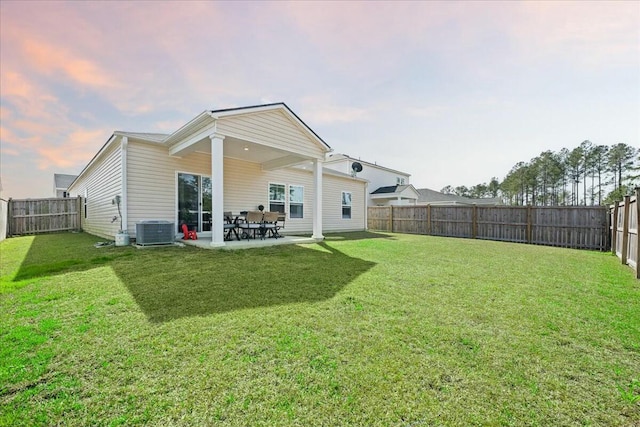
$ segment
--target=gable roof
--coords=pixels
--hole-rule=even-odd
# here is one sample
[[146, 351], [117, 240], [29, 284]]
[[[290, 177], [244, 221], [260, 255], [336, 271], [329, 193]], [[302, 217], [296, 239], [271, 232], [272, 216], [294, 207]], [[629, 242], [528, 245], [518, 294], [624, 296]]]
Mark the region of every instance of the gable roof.
[[329, 152], [333, 149], [314, 131], [303, 121], [283, 102], [264, 104], [251, 106], [212, 110], [206, 110], [197, 116], [164, 139], [163, 143], [170, 146], [188, 135], [212, 125], [218, 119], [244, 114], [258, 113], [264, 111], [271, 111], [280, 110], [295, 123], [313, 140], [323, 148], [325, 152]]
[[346, 154], [340, 153], [336, 153], [334, 154], [330, 154], [328, 158], [325, 161], [325, 163], [329, 163], [341, 161], [345, 160], [349, 160], [363, 164], [372, 167], [381, 169], [393, 173], [410, 177], [411, 174], [394, 169], [383, 166], [376, 163], [372, 163], [364, 160], [354, 158]]
[[64, 174], [54, 174], [54, 184], [56, 189], [68, 189], [69, 185], [74, 181], [77, 176], [76, 175]]
[[[370, 193], [373, 197], [375, 194], [378, 198], [382, 199], [386, 196], [393, 197], [403, 197], [411, 199], [416, 199], [419, 197], [419, 193], [412, 184], [403, 185], [385, 186], [379, 188]], [[408, 193], [413, 193], [413, 197], [410, 197]], [[408, 191], [405, 193], [407, 189]]]

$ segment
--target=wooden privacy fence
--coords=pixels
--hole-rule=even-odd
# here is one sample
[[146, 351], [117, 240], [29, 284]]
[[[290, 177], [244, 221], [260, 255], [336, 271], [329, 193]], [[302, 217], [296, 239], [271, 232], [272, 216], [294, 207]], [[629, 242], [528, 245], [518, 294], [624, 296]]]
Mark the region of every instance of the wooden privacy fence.
[[515, 242], [583, 249], [589, 249], [605, 251], [609, 249], [608, 211], [607, 207], [534, 207], [490, 206], [426, 206], [368, 207], [368, 228], [373, 230], [452, 237], [458, 237]]
[[640, 279], [640, 252], [639, 247], [640, 189], [636, 189], [636, 194], [634, 197], [626, 196], [623, 201], [611, 206], [611, 244], [612, 253], [616, 254], [621, 260], [622, 264], [629, 265], [636, 273], [636, 277]]
[[58, 198], [36, 199], [27, 199], [19, 200], [9, 199], [7, 209], [7, 236], [15, 236], [73, 230], [81, 230], [81, 224], [80, 212], [81, 208], [81, 197], [76, 198]]

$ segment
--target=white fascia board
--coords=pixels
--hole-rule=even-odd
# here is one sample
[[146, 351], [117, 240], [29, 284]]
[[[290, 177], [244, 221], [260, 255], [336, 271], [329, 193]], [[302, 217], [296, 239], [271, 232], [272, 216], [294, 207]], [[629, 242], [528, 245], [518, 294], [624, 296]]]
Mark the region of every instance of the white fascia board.
[[190, 134], [196, 131], [204, 126], [206, 126], [207, 122], [216, 121], [209, 111], [204, 111], [164, 139], [163, 143], [166, 145], [171, 145], [176, 143], [188, 136]]
[[179, 156], [182, 151], [188, 150], [192, 146], [201, 140], [205, 139], [211, 135], [216, 132], [216, 121], [207, 125], [196, 133], [190, 136], [185, 139], [179, 140], [174, 143], [169, 150], [169, 154], [172, 156]]

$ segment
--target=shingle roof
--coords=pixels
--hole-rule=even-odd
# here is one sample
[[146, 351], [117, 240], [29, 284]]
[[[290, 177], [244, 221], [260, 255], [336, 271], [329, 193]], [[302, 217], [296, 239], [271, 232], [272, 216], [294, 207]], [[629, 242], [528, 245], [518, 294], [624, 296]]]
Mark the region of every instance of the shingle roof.
[[470, 205], [475, 204], [488, 204], [493, 205], [498, 204], [502, 204], [502, 198], [479, 198], [479, 199], [460, 196], [453, 194], [446, 194], [427, 188], [416, 189], [420, 196], [417, 203], [441, 203], [448, 202], [454, 204], [466, 204]]
[[371, 193], [372, 194], [378, 194], [395, 193], [397, 189], [398, 185], [393, 185], [395, 186], [390, 186], [380, 187]]

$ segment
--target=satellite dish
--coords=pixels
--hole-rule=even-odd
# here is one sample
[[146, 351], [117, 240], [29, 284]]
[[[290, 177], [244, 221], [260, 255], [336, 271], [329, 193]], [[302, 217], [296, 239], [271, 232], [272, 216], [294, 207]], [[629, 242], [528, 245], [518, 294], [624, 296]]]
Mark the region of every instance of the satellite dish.
[[363, 167], [361, 163], [357, 162], [353, 162], [351, 166], [354, 175], [357, 173], [362, 171], [363, 169]]

